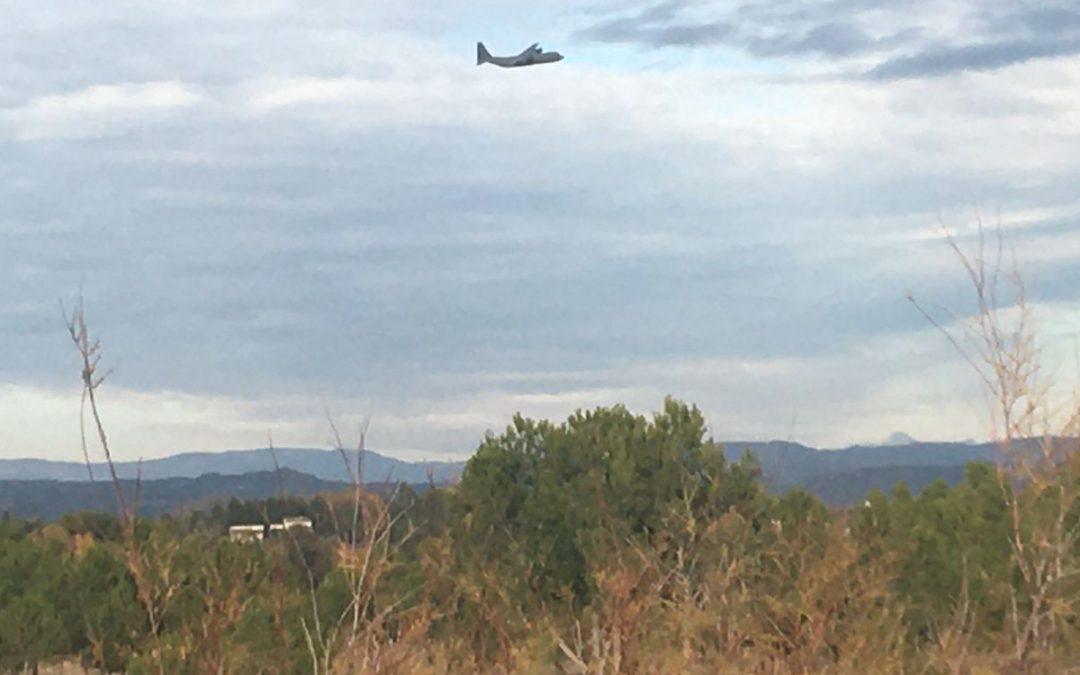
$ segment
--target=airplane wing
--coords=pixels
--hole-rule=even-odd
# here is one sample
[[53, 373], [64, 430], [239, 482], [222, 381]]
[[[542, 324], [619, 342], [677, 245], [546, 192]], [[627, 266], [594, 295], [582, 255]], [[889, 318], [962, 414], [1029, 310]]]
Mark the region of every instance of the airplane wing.
[[539, 45], [539, 43], [535, 43], [527, 48], [516, 57], [515, 61], [515, 65], [530, 65], [534, 62], [535, 56], [541, 52]]

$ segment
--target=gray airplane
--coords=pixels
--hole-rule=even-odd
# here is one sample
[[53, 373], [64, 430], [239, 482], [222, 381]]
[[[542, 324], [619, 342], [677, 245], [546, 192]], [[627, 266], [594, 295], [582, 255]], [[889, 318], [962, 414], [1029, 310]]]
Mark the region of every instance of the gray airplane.
[[490, 54], [482, 42], [477, 42], [477, 66], [488, 63], [507, 68], [520, 67], [561, 61], [564, 57], [557, 52], [543, 52], [538, 43], [534, 44], [516, 56], [504, 57], [495, 57]]

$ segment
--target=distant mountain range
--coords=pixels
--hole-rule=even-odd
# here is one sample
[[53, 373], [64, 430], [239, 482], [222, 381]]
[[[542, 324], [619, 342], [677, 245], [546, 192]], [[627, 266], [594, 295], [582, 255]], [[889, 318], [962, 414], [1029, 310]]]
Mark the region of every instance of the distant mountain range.
[[[791, 442], [725, 442], [725, 454], [732, 462], [751, 449], [759, 460], [767, 487], [777, 493], [796, 487], [806, 488], [834, 507], [858, 503], [872, 489], [890, 490], [901, 480], [915, 493], [940, 477], [953, 485], [963, 479], [964, 466], [971, 461], [995, 461], [1000, 454], [993, 444], [901, 442], [910, 438], [895, 433], [886, 445], [849, 447], [841, 450], [821, 450]], [[266, 449], [189, 453], [142, 462], [142, 514], [150, 515], [172, 511], [190, 504], [236, 497], [248, 500], [278, 495], [279, 483], [274, 467], [274, 455], [281, 468], [286, 493], [304, 496], [345, 487], [349, 479], [341, 454], [335, 451], [284, 447], [271, 453]], [[0, 460], [0, 511], [49, 519], [71, 510], [114, 510], [106, 466], [98, 464], [92, 466], [96, 482], [89, 483], [86, 464], [32, 459]], [[369, 451], [364, 454], [363, 475], [366, 483], [446, 484], [460, 476], [465, 462], [407, 462]], [[130, 491], [139, 468], [135, 462], [119, 462], [116, 469]], [[351, 463], [356, 455], [347, 453]]]
[[[725, 444], [725, 455], [732, 461], [737, 460], [745, 450], [752, 450], [761, 464], [764, 481], [771, 492], [780, 493], [795, 487], [801, 487], [813, 493], [831, 506], [846, 506], [861, 502], [869, 492], [876, 489], [889, 492], [901, 481], [916, 494], [938, 478], [952, 485], [963, 480], [966, 465], [971, 462], [999, 462], [1002, 458], [1000, 446], [990, 443], [919, 442], [903, 443], [909, 436], [894, 433], [883, 445], [852, 446], [841, 450], [821, 450], [790, 442], [729, 442]], [[1041, 439], [1014, 440], [1014, 450], [1019, 454], [1035, 455], [1040, 447]], [[1066, 444], [1066, 439], [1056, 439], [1060, 447], [1075, 447], [1076, 439], [1070, 439], [1071, 445]]]
[[[771, 489], [782, 490], [796, 486], [806, 487], [821, 483], [822, 479], [834, 480], [853, 472], [863, 477], [862, 483], [870, 476], [879, 475], [883, 478], [902, 468], [911, 477], [940, 474], [943, 478], [962, 477], [963, 466], [972, 461], [996, 461], [1001, 453], [995, 444], [919, 442], [897, 445], [854, 446], [839, 450], [821, 450], [791, 442], [736, 442], [724, 443], [726, 457], [733, 461], [738, 459], [745, 450], [752, 450], [760, 462], [765, 480]], [[961, 472], [956, 477], [941, 469], [958, 468]], [[895, 481], [883, 487], [890, 490]]]
[[[184, 453], [168, 457], [143, 461], [141, 465], [141, 475], [144, 480], [175, 478], [194, 478], [209, 473], [232, 475], [275, 470], [275, 457], [278, 465], [328, 481], [351, 481], [340, 452], [332, 450], [293, 448], [274, 448], [273, 455], [269, 449]], [[373, 451], [365, 451], [363, 461], [363, 481], [368, 482], [402, 482], [412, 484], [428, 483], [429, 479], [437, 484], [454, 480], [464, 467], [464, 462], [409, 462], [388, 457]], [[0, 460], [0, 480], [37, 480], [88, 481], [87, 464], [80, 462], [61, 462], [36, 459]], [[119, 478], [135, 479], [140, 470], [137, 462], [119, 462], [115, 465]], [[92, 465], [94, 477], [99, 480], [108, 478], [108, 466], [98, 463]], [[345, 453], [351, 466], [355, 467], [355, 451]]]
[[[284, 468], [280, 473], [273, 471], [250, 472], [238, 475], [205, 474], [197, 478], [177, 477], [142, 481], [137, 512], [143, 516], [155, 516], [192, 508], [203, 508], [228, 499], [259, 500], [285, 494], [295, 496], [308, 496], [347, 488], [349, 483], [321, 480], [313, 476]], [[8, 512], [18, 517], [54, 520], [70, 512], [89, 510], [116, 513], [116, 501], [111, 483], [107, 480], [89, 481], [36, 480], [0, 480], [0, 513]], [[135, 492], [135, 480], [122, 478], [121, 485], [127, 499], [132, 499]]]

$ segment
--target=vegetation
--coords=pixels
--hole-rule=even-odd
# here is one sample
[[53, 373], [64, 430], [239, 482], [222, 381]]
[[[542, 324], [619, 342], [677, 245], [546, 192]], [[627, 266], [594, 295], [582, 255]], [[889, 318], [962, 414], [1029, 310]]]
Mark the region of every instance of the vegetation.
[[[1080, 650], [1077, 617], [1079, 547], [1046, 548], [1062, 514], [1052, 496], [1080, 488], [1080, 465], [1072, 455], [1043, 484], [1002, 482], [994, 465], [973, 463], [961, 485], [935, 484], [915, 498], [901, 484], [889, 495], [878, 492], [863, 506], [831, 513], [813, 496], [797, 490], [776, 498], [765, 493], [752, 455], [730, 464], [710, 440], [699, 410], [671, 399], [650, 419], [617, 407], [577, 413], [561, 425], [518, 418], [504, 434], [485, 438], [457, 486], [382, 495], [345, 491], [305, 500], [234, 503], [181, 519], [162, 517], [126, 526], [120, 517], [80, 513], [47, 525], [0, 519], [0, 669], [19, 670], [73, 658], [88, 667], [136, 672], [664, 672], [971, 671], [1006, 668], [1048, 672], [1073, 665]], [[307, 513], [316, 519], [317, 532], [252, 543], [234, 543], [222, 534], [231, 522], [276, 517], [287, 511]], [[1062, 532], [1074, 532], [1080, 522], [1080, 503], [1073, 501], [1061, 520]]]
[[[19, 671], [73, 659], [87, 668], [138, 673], [570, 672], [575, 673], [1066, 672], [1080, 664], [1080, 458], [1075, 414], [1049, 434], [1053, 415], [1042, 387], [1019, 280], [1008, 323], [998, 307], [999, 268], [956, 250], [975, 289], [977, 306], [971, 320], [944, 322], [919, 305], [982, 377], [995, 406], [992, 418], [1005, 462], [969, 464], [964, 480], [953, 487], [941, 480], [915, 496], [901, 483], [855, 507], [832, 511], [807, 491], [768, 494], [753, 454], [731, 463], [708, 435], [700, 410], [670, 398], [651, 418], [617, 406], [576, 413], [563, 423], [516, 418], [504, 434], [485, 437], [457, 485], [415, 493], [403, 487], [374, 493], [363, 488], [363, 437], [354, 457], [337, 441], [350, 487], [312, 500], [281, 498], [260, 502], [236, 502], [184, 518], [139, 518], [139, 483], [131, 491], [113, 477], [117, 515], [76, 514], [47, 525], [0, 518], [0, 670]], [[87, 335], [80, 308], [68, 326], [82, 357], [85, 400], [106, 460], [111, 456], [97, 410], [99, 345]], [[309, 514], [316, 527], [251, 544], [229, 541], [224, 528], [240, 519], [268, 522], [289, 512]]]

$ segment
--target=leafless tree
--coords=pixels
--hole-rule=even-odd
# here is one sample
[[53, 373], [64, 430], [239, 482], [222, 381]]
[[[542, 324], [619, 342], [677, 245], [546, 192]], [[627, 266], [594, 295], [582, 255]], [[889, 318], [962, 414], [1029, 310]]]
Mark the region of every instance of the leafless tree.
[[[1046, 652], [1076, 609], [1077, 599], [1066, 591], [1066, 583], [1080, 573], [1074, 553], [1080, 534], [1067, 516], [1077, 503], [1077, 482], [1061, 474], [1069, 468], [1068, 457], [1075, 448], [1079, 407], [1074, 407], [1057, 430], [1048, 382], [1041, 377], [1040, 352], [1024, 282], [1012, 253], [1006, 258], [1004, 238], [1000, 228], [989, 251], [986, 234], [980, 221], [973, 251], [965, 251], [951, 231], [942, 226], [943, 237], [965, 273], [973, 294], [974, 310], [960, 315], [939, 306], [930, 306], [909, 295], [909, 299], [928, 321], [937, 328], [978, 375], [992, 404], [991, 411], [992, 436], [1000, 446], [999, 484], [1010, 515], [1010, 544], [1013, 560], [1022, 581], [1021, 588], [1014, 592], [1010, 616], [1015, 660], [1022, 667], [1030, 667], [1037, 651]], [[1035, 517], [1049, 510], [1050, 518]]]
[[94, 426], [110, 475], [117, 503], [118, 516], [123, 524], [128, 523], [135, 515], [130, 511], [114, 466], [110, 445], [98, 404], [97, 392], [109, 375], [110, 371], [101, 372], [102, 346], [99, 339], [91, 336], [86, 321], [83, 297], [81, 293], [75, 306], [69, 314], [61, 303], [61, 309], [68, 332], [81, 360], [81, 375], [82, 387], [80, 413], [80, 427], [82, 450], [89, 476], [93, 481], [93, 473], [87, 441], [85, 422], [86, 403], [89, 403]]

